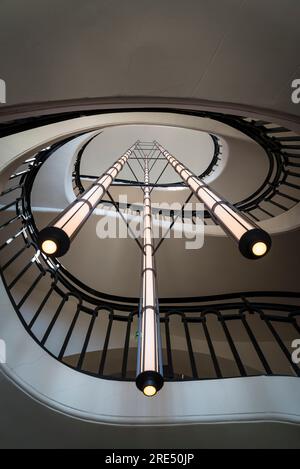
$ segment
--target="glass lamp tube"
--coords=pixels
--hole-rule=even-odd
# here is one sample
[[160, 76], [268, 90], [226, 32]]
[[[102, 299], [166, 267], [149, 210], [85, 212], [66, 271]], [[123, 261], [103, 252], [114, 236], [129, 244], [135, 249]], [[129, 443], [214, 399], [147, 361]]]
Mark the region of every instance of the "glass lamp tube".
[[151, 202], [149, 184], [149, 178], [148, 159], [145, 160], [144, 179], [145, 184], [144, 191], [143, 232], [143, 251], [142, 274], [142, 297], [140, 305], [139, 326], [138, 365], [136, 381], [137, 386], [146, 396], [150, 397], [154, 395], [160, 390], [163, 385], [161, 344], [160, 339], [160, 324], [158, 304], [156, 290], [156, 274], [152, 226]]
[[133, 146], [128, 150], [94, 183], [79, 197], [72, 203], [57, 217], [46, 227], [40, 231], [38, 238], [38, 244], [41, 251], [50, 256], [54, 256], [59, 257], [64, 255], [68, 250], [72, 241], [94, 210], [104, 195], [115, 178], [125, 165], [133, 150]]
[[206, 184], [175, 158], [165, 149], [160, 145], [157, 146], [171, 165], [193, 192], [200, 201], [204, 203], [211, 215], [219, 224], [238, 244], [241, 253], [246, 257], [250, 259], [256, 259], [265, 255], [269, 250], [271, 246], [271, 239], [268, 233], [263, 230], [223, 198], [215, 192]]

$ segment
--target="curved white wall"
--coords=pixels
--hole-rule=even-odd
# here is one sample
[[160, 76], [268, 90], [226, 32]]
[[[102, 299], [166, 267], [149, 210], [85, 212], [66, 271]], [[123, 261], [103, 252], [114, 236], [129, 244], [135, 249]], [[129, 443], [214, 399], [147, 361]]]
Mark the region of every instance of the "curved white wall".
[[98, 379], [72, 370], [51, 357], [37, 345], [24, 329], [13, 308], [1, 282], [0, 299], [0, 324], [1, 336], [7, 343], [7, 364], [1, 366], [2, 373], [33, 398], [56, 411], [65, 413], [77, 418], [106, 423], [144, 425], [164, 425], [215, 422], [264, 421], [280, 421], [300, 423], [300, 408], [299, 403], [300, 379], [290, 377], [260, 377], [225, 379], [220, 387], [220, 380], [198, 381], [178, 383], [166, 383], [158, 395], [151, 399], [145, 398], [136, 388], [134, 383]]

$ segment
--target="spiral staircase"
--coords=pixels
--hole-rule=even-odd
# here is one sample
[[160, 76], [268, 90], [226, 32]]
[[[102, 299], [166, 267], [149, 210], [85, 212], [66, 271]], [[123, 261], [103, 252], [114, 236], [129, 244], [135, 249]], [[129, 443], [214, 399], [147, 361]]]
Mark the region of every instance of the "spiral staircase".
[[[79, 372], [87, 373], [95, 377], [120, 380], [134, 380], [136, 361], [138, 298], [108, 293], [92, 287], [80, 279], [80, 267], [77, 276], [57, 259], [48, 258], [38, 250], [36, 216], [31, 206], [31, 193], [39, 174], [45, 165], [70, 143], [79, 142], [75, 153], [74, 170], [68, 175], [77, 196], [85, 189], [83, 185], [95, 179], [97, 175], [83, 176], [79, 170], [91, 141], [105, 136], [105, 127], [99, 132], [81, 132], [53, 143], [30, 155], [26, 154], [14, 166], [13, 173], [6, 172], [7, 181], [3, 181], [1, 238], [2, 276], [9, 296], [21, 322], [31, 337], [54, 358]], [[299, 293], [287, 291], [265, 291], [263, 287], [259, 290], [183, 297], [160, 297], [161, 327], [164, 345], [164, 376], [166, 380], [175, 381], [221, 378], [240, 376], [275, 375], [300, 376], [299, 366], [292, 361], [292, 341], [299, 335]], [[297, 183], [299, 176], [299, 137], [293, 132], [281, 126], [260, 120], [205, 112], [198, 115], [200, 121], [205, 118], [224, 123], [248, 136], [263, 148], [267, 157], [268, 167], [262, 184], [248, 197], [235, 202], [235, 206], [258, 222], [274, 220], [295, 210], [299, 201], [300, 187]], [[222, 158], [222, 137], [210, 133], [213, 144], [212, 159], [207, 167], [200, 176], [207, 179], [217, 170]], [[142, 212], [142, 206], [129, 203], [124, 207], [108, 197], [100, 202], [104, 210], [113, 204], [119, 214], [137, 216]], [[176, 217], [183, 224], [189, 216], [193, 223], [197, 223], [197, 212], [183, 212], [184, 202], [180, 211], [168, 217], [163, 210], [158, 210], [156, 216], [158, 224], [162, 218], [172, 226]], [[121, 192], [142, 186], [142, 182], [128, 179], [117, 179], [114, 184]], [[157, 181], [152, 187], [167, 191], [173, 187], [185, 189], [180, 181], [161, 184]], [[55, 190], [55, 170], [50, 171], [48, 165], [47, 172], [50, 186]], [[219, 228], [206, 211], [204, 217], [205, 226]], [[82, 244], [79, 249], [83, 257], [90, 246]], [[108, 279], [111, 284], [119, 282], [114, 275]], [[158, 240], [156, 248], [167, 241], [162, 238]], [[132, 163], [138, 168], [138, 159]], [[172, 342], [181, 342], [180, 347]], [[134, 259], [138, 262], [138, 251]]]
[[[235, 206], [274, 235], [276, 255], [270, 260], [244, 261], [230, 249], [230, 242], [206, 211], [204, 215], [205, 244], [191, 260], [190, 252], [178, 248], [179, 265], [173, 250], [172, 263], [165, 263], [171, 250], [177, 249], [181, 241], [161, 238], [156, 241], [160, 291], [166, 291], [180, 280], [181, 284], [171, 296], [160, 294], [160, 318], [163, 350], [164, 394], [145, 406], [141, 403], [135, 412], [130, 406], [115, 413], [115, 404], [123, 393], [136, 399], [134, 384], [136, 369], [138, 294], [138, 275], [134, 265], [139, 263], [140, 250], [134, 240], [99, 240], [95, 234], [96, 222], [113, 207], [117, 215], [124, 218], [139, 216], [143, 207], [137, 202], [142, 181], [138, 178], [139, 159], [131, 161], [131, 170], [115, 181], [109, 197], [102, 200], [87, 226], [65, 258], [49, 258], [39, 251], [37, 244], [38, 232], [54, 214], [79, 195], [101, 172], [101, 145], [105, 138], [114, 143], [113, 133], [135, 128], [121, 121], [129, 115], [121, 112], [115, 125], [107, 121], [107, 115], [101, 116], [102, 121], [84, 128], [75, 118], [62, 122], [70, 127], [61, 131], [59, 123], [51, 136], [47, 125], [41, 129], [49, 132], [48, 138], [42, 140], [38, 130], [29, 146], [24, 137], [28, 130], [3, 137], [4, 147], [12, 148], [10, 160], [2, 169], [1, 215], [1, 275], [7, 298], [7, 314], [2, 317], [2, 328], [13, 350], [9, 355], [16, 364], [3, 365], [9, 376], [37, 399], [62, 411], [82, 418], [116, 423], [155, 424], [241, 420], [246, 407], [254, 422], [262, 414], [244, 401], [236, 408], [232, 397], [229, 410], [217, 394], [213, 401], [217, 408], [210, 409], [212, 402], [208, 396], [219, 382], [237, 399], [244, 385], [248, 391], [244, 396], [268, 385], [267, 396], [287, 386], [298, 386], [299, 365], [292, 360], [292, 342], [299, 337], [300, 292], [287, 286], [293, 284], [292, 277], [282, 271], [278, 277], [283, 288], [274, 288], [272, 276], [264, 277], [281, 260], [280, 253], [287, 233], [296, 239], [299, 208], [300, 187], [298, 183], [300, 147], [298, 134], [283, 126], [252, 118], [202, 111], [192, 118], [198, 120], [198, 129], [192, 131], [210, 141], [209, 164], [201, 169], [201, 177], [212, 185], [222, 184], [222, 178], [226, 180], [235, 151], [229, 131], [241, 139], [241, 147], [251, 141], [251, 156], [255, 167], [257, 159], [264, 158], [263, 176], [247, 197], [231, 199]], [[157, 224], [168, 223], [171, 229], [173, 222], [198, 224], [198, 214], [195, 210], [183, 211], [184, 203], [192, 197], [180, 181], [174, 180], [165, 171], [164, 180], [154, 177], [153, 192], [160, 199], [172, 194], [183, 206], [172, 214], [164, 213], [163, 209], [154, 214]], [[158, 126], [162, 136], [171, 127], [164, 122], [165, 114], [154, 115], [145, 113], [134, 115], [137, 122], [142, 121], [154, 133]], [[226, 272], [236, 271], [251, 288], [236, 289], [232, 280], [228, 291], [224, 290]], [[170, 397], [185, 400], [184, 411], [177, 415], [177, 406], [158, 412], [159, 399], [164, 401]], [[57, 390], [66, 382], [73, 383], [75, 391], [80, 386], [87, 386], [84, 394], [69, 391], [58, 399]], [[184, 136], [188, 157], [202, 161], [201, 146], [197, 152]], [[280, 414], [292, 416], [291, 409], [281, 409], [277, 400], [275, 408], [268, 411], [276, 420]], [[197, 408], [190, 392], [202, 394], [206, 410]], [[224, 126], [217, 132], [205, 132], [207, 122]], [[108, 258], [116, 248], [116, 242], [121, 245], [110, 269]], [[120, 193], [127, 193], [130, 201], [125, 205], [116, 201]], [[20, 134], [25, 148], [16, 152], [14, 148]], [[229, 250], [231, 266], [221, 257], [224, 249]], [[108, 404], [111, 391], [122, 393], [113, 399], [110, 411]], [[96, 164], [88, 159], [97, 154], [98, 174], [93, 173]], [[246, 276], [252, 270], [257, 277], [256, 281]], [[223, 265], [224, 271], [220, 273], [216, 256]], [[16, 337], [12, 343], [9, 337], [13, 330]], [[105, 409], [99, 407], [99, 400], [106, 403]], [[181, 132], [177, 125], [171, 132]], [[200, 294], [183, 294], [193, 290]], [[109, 151], [115, 157], [113, 145]], [[176, 123], [177, 115], [170, 114]], [[187, 129], [189, 116], [185, 116]], [[277, 237], [281, 243], [276, 247]], [[129, 285], [124, 279], [130, 277]]]
[[[147, 5], [143, 2], [80, 2], [46, 2], [2, 3], [0, 18], [2, 39], [3, 77], [7, 86], [7, 105], [0, 106], [0, 264], [1, 268], [0, 339], [6, 342], [6, 363], [0, 365], [1, 444], [40, 445], [103, 447], [178, 447], [299, 446], [299, 412], [300, 366], [295, 359], [295, 344], [300, 339], [299, 240], [300, 212], [300, 133], [299, 108], [290, 101], [291, 81], [300, 75], [295, 62], [295, 47], [299, 42], [298, 7], [295, 2], [269, 2], [231, 1], [192, 2], [188, 8], [178, 1]], [[163, 362], [164, 387], [153, 399], [146, 399], [135, 387], [139, 333], [140, 271], [141, 250], [137, 239], [100, 239], [98, 229], [104, 218], [116, 220], [123, 226], [141, 217], [143, 180], [139, 160], [152, 149], [153, 165], [151, 176], [154, 224], [160, 234], [155, 240]], [[205, 182], [272, 237], [272, 247], [268, 255], [256, 261], [244, 259], [207, 209], [199, 209], [196, 198], [155, 149], [154, 141], [161, 144]], [[38, 246], [38, 233], [80, 195], [134, 142], [138, 142], [129, 165], [120, 173], [64, 257], [56, 258], [41, 253]], [[204, 244], [200, 249], [185, 249], [185, 240], [175, 236], [182, 227], [192, 230], [203, 224]], [[172, 210], [158, 205], [161, 201], [175, 206]]]

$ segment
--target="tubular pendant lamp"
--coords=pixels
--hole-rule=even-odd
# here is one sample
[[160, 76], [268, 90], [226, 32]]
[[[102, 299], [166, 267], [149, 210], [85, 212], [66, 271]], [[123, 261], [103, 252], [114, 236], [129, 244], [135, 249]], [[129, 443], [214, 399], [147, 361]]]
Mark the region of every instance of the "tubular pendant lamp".
[[240, 213], [237, 209], [215, 192], [206, 184], [175, 158], [165, 149], [161, 145], [157, 144], [159, 149], [171, 165], [193, 192], [200, 201], [203, 202], [213, 218], [218, 222], [225, 232], [238, 243], [239, 249], [243, 256], [250, 259], [256, 259], [264, 256], [269, 250], [271, 246], [271, 239], [268, 233], [263, 230], [243, 214]]
[[153, 397], [162, 387], [164, 382], [162, 368], [162, 357], [160, 335], [160, 324], [158, 304], [156, 290], [156, 275], [152, 226], [151, 203], [149, 183], [149, 175], [148, 162], [146, 158], [145, 164], [144, 175], [145, 186], [144, 191], [143, 233], [143, 251], [142, 274], [142, 298], [140, 303], [139, 322], [138, 364], [137, 369], [136, 386], [148, 397]]
[[115, 178], [122, 169], [126, 163], [133, 150], [134, 145], [128, 150], [94, 183], [79, 197], [72, 203], [57, 217], [46, 227], [39, 232], [38, 239], [39, 249], [47, 255], [58, 257], [63, 256], [69, 249], [71, 242], [78, 233], [104, 195]]

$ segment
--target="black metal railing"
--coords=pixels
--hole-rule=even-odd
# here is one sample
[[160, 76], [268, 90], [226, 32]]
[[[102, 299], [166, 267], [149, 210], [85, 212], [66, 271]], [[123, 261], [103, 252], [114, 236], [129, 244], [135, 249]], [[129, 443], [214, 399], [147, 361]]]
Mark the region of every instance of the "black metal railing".
[[[90, 144], [101, 132], [99, 132], [86, 141], [79, 150], [74, 164], [74, 168], [72, 176], [73, 186], [73, 190], [77, 196], [84, 192], [85, 188], [82, 183], [82, 179], [94, 180], [98, 178], [98, 176], [81, 174], [81, 162], [85, 151]], [[218, 165], [222, 155], [222, 145], [219, 138], [213, 134], [209, 134], [212, 140], [214, 148], [212, 158], [208, 166], [198, 177], [204, 178], [213, 173]], [[117, 178], [114, 183], [115, 186], [121, 186], [142, 187], [144, 183], [139, 180], [130, 180]], [[167, 161], [161, 156], [160, 152], [154, 143], [150, 142], [146, 149], [151, 152], [153, 161], [154, 159], [153, 167], [157, 160]], [[138, 160], [145, 158], [142, 152], [144, 149], [142, 145], [134, 150], [131, 160], [138, 163]], [[167, 183], [161, 184], [158, 182], [153, 184], [154, 187], [183, 187], [183, 182]], [[163, 173], [165, 169], [161, 172]]]
[[[197, 115], [222, 122], [242, 132], [259, 144], [264, 149], [269, 165], [265, 179], [255, 192], [248, 197], [233, 204], [240, 210], [245, 213], [256, 222], [271, 218], [291, 209], [300, 201], [300, 137], [287, 128], [261, 120], [201, 111]], [[94, 180], [99, 176], [80, 174], [80, 164], [85, 150], [94, 136], [80, 150], [74, 166], [73, 179], [73, 187], [76, 194], [83, 192], [84, 188], [82, 179]], [[222, 156], [222, 146], [219, 139], [215, 135], [211, 134], [214, 144], [214, 154], [209, 166], [199, 177], [204, 178], [213, 172]], [[130, 186], [143, 186], [142, 182], [134, 180], [124, 180], [120, 179], [115, 181], [115, 185]], [[140, 213], [141, 207], [128, 204], [125, 208], [117, 203], [120, 210], [126, 208], [131, 211], [133, 215]], [[216, 224], [216, 221], [212, 219], [209, 212], [204, 211], [204, 224]], [[182, 182], [166, 184], [155, 184], [155, 187], [170, 187], [183, 186]], [[193, 211], [189, 214], [184, 214], [185, 218], [189, 217], [193, 220], [203, 215]], [[101, 205], [111, 205], [111, 200], [102, 200]], [[162, 210], [161, 215], [168, 216], [167, 212]]]
[[[65, 144], [69, 138], [39, 153], [22, 164], [11, 176], [5, 189], [0, 195], [1, 224], [0, 229], [1, 243], [0, 247], [1, 275], [9, 297], [26, 330], [37, 343], [53, 357], [78, 371], [98, 377], [110, 379], [133, 380], [135, 376], [137, 339], [137, 315], [139, 299], [116, 296], [96, 291], [83, 284], [62, 267], [57, 259], [50, 259], [39, 252], [36, 243], [36, 229], [30, 206], [30, 193], [36, 175], [44, 161], [61, 145]], [[265, 375], [300, 376], [299, 365], [292, 360], [293, 340], [300, 338], [300, 292], [241, 292], [207, 297], [171, 298], [160, 298], [160, 313], [165, 379], [172, 381]]]

